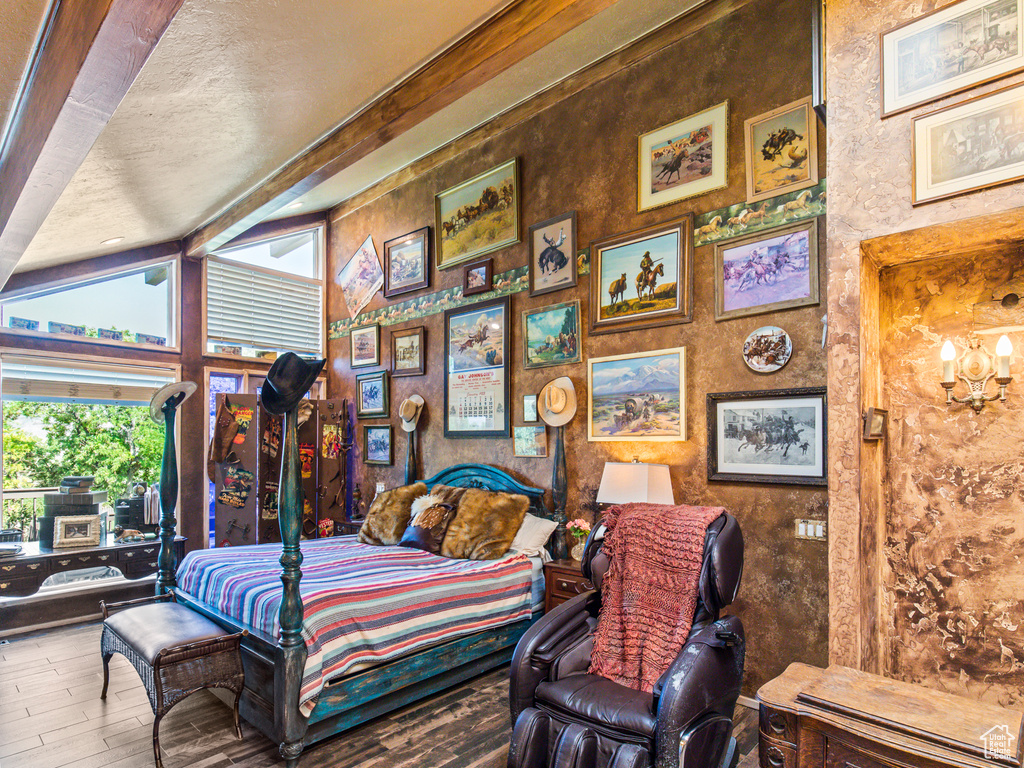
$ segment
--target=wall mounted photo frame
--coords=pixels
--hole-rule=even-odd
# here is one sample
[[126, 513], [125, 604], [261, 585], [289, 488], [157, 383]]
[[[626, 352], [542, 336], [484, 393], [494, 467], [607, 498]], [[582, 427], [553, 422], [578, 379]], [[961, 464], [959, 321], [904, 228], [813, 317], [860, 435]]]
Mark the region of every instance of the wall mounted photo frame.
[[581, 361], [580, 338], [580, 303], [578, 299], [569, 302], [522, 311], [524, 360], [523, 367], [527, 369], [577, 363]]
[[431, 246], [431, 227], [427, 226], [385, 242], [383, 246], [384, 252], [384, 277], [383, 296], [389, 298], [429, 287], [431, 274], [430, 252]]
[[444, 434], [445, 438], [510, 437], [511, 422], [509, 412], [510, 394], [510, 298], [506, 296], [469, 306], [445, 310], [444, 316], [445, 350], [444, 389]]
[[490, 292], [493, 287], [493, 259], [487, 258], [465, 265], [463, 277], [463, 295], [468, 296]]
[[534, 423], [539, 420], [537, 406], [537, 395], [535, 394], [523, 396], [523, 410], [524, 414], [523, 421], [529, 423]]
[[888, 417], [888, 411], [884, 409], [868, 407], [863, 416], [863, 429], [862, 438], [867, 441], [879, 440], [885, 437]]
[[728, 180], [728, 102], [726, 101], [642, 135], [638, 138], [638, 208], [640, 212], [675, 202], [727, 186]]
[[387, 417], [389, 413], [389, 388], [388, 375], [386, 371], [376, 371], [356, 375], [356, 413], [358, 418]]
[[715, 243], [715, 319], [718, 321], [819, 304], [818, 218], [814, 218], [750, 235]]
[[520, 241], [518, 158], [513, 158], [440, 193], [435, 198], [435, 257], [439, 269], [446, 269]]
[[614, 333], [686, 322], [692, 320], [693, 232], [692, 214], [658, 225], [595, 241], [591, 244], [590, 297], [590, 334]]
[[373, 241], [372, 235], [368, 235], [364, 241], [337, 275], [344, 302], [351, 318], [356, 318], [365, 306], [370, 302], [377, 291], [381, 289], [384, 283], [384, 277]]
[[358, 328], [353, 328], [350, 333], [350, 364], [351, 368], [374, 366], [380, 364], [380, 327], [378, 323]]
[[419, 376], [425, 374], [425, 326], [420, 326], [414, 328], [392, 331], [391, 336], [392, 357], [391, 355], [392, 368], [391, 377]]
[[562, 290], [577, 285], [578, 271], [575, 259], [576, 248], [577, 218], [576, 211], [570, 211], [533, 225], [529, 229], [530, 256], [529, 261], [529, 274], [530, 296], [537, 296]]
[[646, 352], [588, 359], [588, 441], [686, 441], [686, 353], [685, 346]]
[[513, 430], [513, 451], [514, 457], [523, 458], [544, 458], [548, 456], [546, 425], [538, 426], [516, 426]]
[[825, 486], [827, 482], [827, 412], [825, 387], [722, 393], [710, 393], [706, 396], [707, 410], [707, 464], [709, 481], [724, 481]]
[[887, 117], [1020, 71], [1024, 68], [1024, 42], [1021, 37], [1021, 20], [1024, 15], [1024, 0], [960, 0], [901, 24], [880, 34], [882, 118]]
[[747, 188], [746, 201], [751, 203], [816, 185], [818, 181], [817, 154], [817, 119], [809, 96], [748, 119], [744, 122], [745, 156], [745, 168]]
[[93, 546], [99, 546], [101, 530], [101, 515], [71, 515], [69, 516], [57, 516], [54, 522], [53, 549]]
[[389, 425], [363, 425], [363, 463], [370, 465], [382, 465], [389, 466], [393, 464], [393, 428]]

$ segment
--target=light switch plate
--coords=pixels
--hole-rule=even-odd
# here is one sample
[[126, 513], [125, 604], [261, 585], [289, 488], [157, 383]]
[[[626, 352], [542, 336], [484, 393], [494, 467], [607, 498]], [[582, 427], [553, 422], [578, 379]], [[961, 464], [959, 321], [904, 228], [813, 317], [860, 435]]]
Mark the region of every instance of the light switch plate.
[[799, 539], [816, 540], [823, 541], [827, 539], [827, 521], [822, 520], [802, 519], [797, 519], [795, 522], [795, 537]]
[[375, 491], [377, 495], [385, 491], [385, 483], [383, 482], [378, 482], [376, 483], [376, 487]]

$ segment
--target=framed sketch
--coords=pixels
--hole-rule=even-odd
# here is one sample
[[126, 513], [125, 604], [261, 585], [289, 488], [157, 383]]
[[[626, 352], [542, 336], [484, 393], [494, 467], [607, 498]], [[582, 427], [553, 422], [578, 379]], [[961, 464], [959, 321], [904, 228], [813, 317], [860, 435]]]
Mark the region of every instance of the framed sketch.
[[915, 118], [912, 122], [912, 159], [913, 171], [912, 204], [917, 205], [1020, 180], [1024, 175], [1024, 86], [1020, 84]]
[[520, 241], [518, 178], [518, 158], [512, 159], [442, 192], [435, 197], [435, 251], [438, 269], [446, 269]]
[[747, 202], [751, 203], [816, 185], [818, 181], [817, 156], [817, 123], [809, 96], [747, 120], [744, 125]]
[[388, 376], [385, 370], [356, 375], [356, 412], [358, 418], [385, 417], [389, 416], [389, 395]]
[[797, 223], [718, 243], [715, 247], [716, 320], [723, 320], [819, 304], [819, 280], [817, 217]]
[[463, 285], [463, 295], [468, 296], [489, 292], [493, 286], [493, 259], [487, 258], [464, 266]]
[[711, 393], [707, 395], [708, 443], [708, 479], [747, 482], [826, 486], [827, 463], [826, 458], [826, 387], [782, 390], [726, 393]]
[[393, 464], [393, 431], [391, 425], [363, 425], [364, 464], [389, 466]]
[[430, 227], [426, 226], [420, 229], [384, 243], [384, 276], [383, 295], [388, 298], [411, 292], [419, 289], [429, 287], [431, 270], [430, 259], [431, 236]]
[[444, 314], [445, 349], [444, 396], [445, 417], [444, 434], [445, 438], [510, 437], [509, 399], [510, 299], [506, 296], [465, 307], [446, 310]]
[[1024, 0], [963, 0], [949, 4], [880, 34], [882, 117], [886, 117], [1022, 70], [1024, 66], [1020, 22], [1024, 7]]
[[685, 346], [646, 352], [588, 359], [588, 441], [680, 441], [686, 439], [685, 361]]
[[742, 356], [748, 368], [757, 373], [773, 373], [779, 370], [787, 364], [792, 356], [793, 346], [791, 338], [785, 330], [776, 326], [763, 326], [750, 333], [744, 343], [742, 350]]
[[372, 237], [368, 236], [339, 273], [338, 280], [346, 307], [351, 318], [355, 318], [370, 301], [384, 283], [384, 274], [379, 261]]
[[378, 324], [354, 328], [350, 331], [350, 364], [352, 368], [378, 365], [380, 361], [380, 328]]
[[533, 225], [529, 230], [530, 255], [529, 268], [530, 295], [535, 296], [555, 292], [577, 285], [577, 266], [575, 261], [577, 222], [576, 211], [571, 211]]
[[537, 399], [537, 395], [533, 394], [534, 395], [523, 395], [523, 402], [524, 422], [533, 423], [538, 421]]
[[513, 428], [513, 440], [514, 456], [524, 458], [547, 458], [547, 449], [546, 426], [518, 426]]
[[590, 297], [590, 334], [611, 333], [688, 322], [692, 319], [692, 239], [693, 235], [692, 214], [663, 224], [596, 241], [591, 244]]
[[728, 106], [727, 101], [640, 136], [638, 140], [638, 212], [669, 204], [727, 186]]
[[391, 332], [392, 352], [392, 377], [416, 376], [425, 374], [425, 329], [422, 325], [414, 328]]
[[524, 368], [528, 369], [581, 362], [580, 343], [579, 300], [544, 307], [534, 310], [524, 310], [522, 314], [524, 355]]
[[101, 529], [101, 515], [72, 515], [68, 516], [56, 516], [54, 525], [53, 548], [68, 548], [90, 546], [99, 546]]
[[887, 421], [888, 411], [884, 409], [870, 407], [867, 408], [863, 417], [863, 434], [862, 436], [864, 440], [877, 440], [882, 439], [885, 435]]

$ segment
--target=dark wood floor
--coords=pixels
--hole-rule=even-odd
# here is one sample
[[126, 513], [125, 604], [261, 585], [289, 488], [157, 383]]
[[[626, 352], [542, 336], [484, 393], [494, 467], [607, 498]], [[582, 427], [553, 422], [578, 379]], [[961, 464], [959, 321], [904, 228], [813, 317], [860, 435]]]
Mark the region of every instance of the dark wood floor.
[[[153, 717], [144, 689], [134, 669], [118, 654], [111, 660], [111, 682], [106, 702], [99, 700], [102, 677], [99, 649], [100, 623], [93, 623], [17, 636], [0, 648], [0, 764], [5, 768], [152, 768], [151, 736]], [[305, 768], [503, 768], [510, 735], [506, 666], [481, 676], [447, 692], [378, 719], [306, 751], [300, 765]], [[208, 691], [201, 691], [176, 706], [162, 721], [160, 732], [165, 768], [222, 768], [228, 766], [261, 768], [280, 765], [275, 746], [243, 721], [244, 740], [238, 742], [233, 735], [230, 710]], [[757, 716], [753, 711], [738, 707], [736, 733], [744, 759], [741, 767], [756, 767]]]

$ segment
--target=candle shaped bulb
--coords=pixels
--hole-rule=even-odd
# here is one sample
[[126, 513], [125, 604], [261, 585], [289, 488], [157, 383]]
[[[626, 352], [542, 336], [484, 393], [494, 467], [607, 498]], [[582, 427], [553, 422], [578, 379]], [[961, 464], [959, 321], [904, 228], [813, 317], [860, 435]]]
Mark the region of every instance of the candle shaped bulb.
[[951, 340], [946, 340], [941, 349], [940, 356], [943, 363], [943, 382], [954, 382], [954, 368], [955, 348]]
[[996, 351], [998, 367], [998, 378], [1009, 378], [1009, 368], [1010, 358], [1012, 354], [1012, 345], [1008, 337], [1004, 334], [999, 339], [996, 346]]

